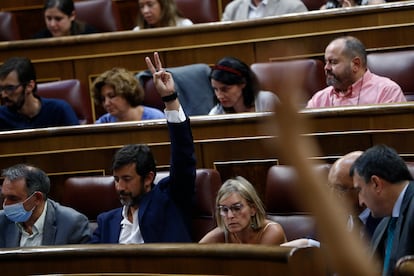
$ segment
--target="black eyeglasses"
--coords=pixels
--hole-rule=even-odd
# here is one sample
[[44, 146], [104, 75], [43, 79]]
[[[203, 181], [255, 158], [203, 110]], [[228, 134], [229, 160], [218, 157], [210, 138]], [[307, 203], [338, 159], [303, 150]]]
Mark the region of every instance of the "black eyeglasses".
[[19, 85], [12, 85], [0, 86], [0, 93], [4, 91], [9, 95], [16, 91], [18, 87], [22, 86], [22, 84], [17, 84]]
[[231, 211], [233, 215], [237, 215], [240, 214], [241, 210], [243, 209], [244, 205], [240, 203], [236, 203], [238, 204], [234, 204], [228, 207], [229, 206], [221, 205], [217, 206], [218, 210], [219, 209], [221, 217], [222, 216], [227, 216], [229, 211]]

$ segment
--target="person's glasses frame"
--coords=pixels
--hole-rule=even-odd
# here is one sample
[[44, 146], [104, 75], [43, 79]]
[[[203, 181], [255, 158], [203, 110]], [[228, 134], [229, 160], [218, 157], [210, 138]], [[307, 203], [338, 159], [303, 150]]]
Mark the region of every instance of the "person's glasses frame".
[[234, 216], [236, 216], [240, 213], [244, 206], [242, 203], [237, 203], [230, 206], [222, 205], [218, 205], [217, 207], [219, 210], [220, 215], [224, 217], [227, 216], [229, 211], [231, 211]]
[[358, 191], [358, 189], [354, 187], [346, 187], [339, 185], [329, 185], [330, 188], [335, 190], [338, 193], [336, 194], [343, 195], [353, 193], [357, 193]]
[[22, 85], [24, 84], [20, 83], [16, 85], [10, 85], [0, 86], [0, 92], [1, 94], [4, 90], [8, 96], [9, 95], [13, 93], [21, 86], [24, 86]]

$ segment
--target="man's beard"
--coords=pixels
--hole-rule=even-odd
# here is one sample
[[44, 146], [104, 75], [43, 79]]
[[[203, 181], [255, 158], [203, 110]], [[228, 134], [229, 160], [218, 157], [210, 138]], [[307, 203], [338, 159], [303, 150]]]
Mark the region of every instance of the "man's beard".
[[352, 73], [350, 68], [346, 68], [344, 72], [342, 72], [339, 76], [338, 74], [334, 74], [332, 71], [326, 72], [326, 82], [328, 86], [332, 86], [337, 90], [343, 91], [347, 91], [348, 87], [353, 83], [352, 77]]
[[24, 104], [25, 102], [25, 94], [23, 93], [21, 93], [15, 102], [13, 102], [7, 99], [2, 98], [2, 104], [6, 106], [12, 111], [16, 112], [20, 110]]
[[138, 206], [143, 196], [143, 194], [133, 197], [131, 193], [122, 193], [121, 191], [120, 195], [121, 195], [128, 198], [120, 198], [121, 204], [125, 206]]
[[338, 83], [338, 79], [337, 79], [336, 75], [335, 75], [332, 73], [327, 73], [326, 76], [327, 74], [326, 80], [326, 84], [329, 86], [334, 86], [335, 88], [335, 84]]
[[[132, 193], [128, 192], [121, 191], [119, 192], [121, 204], [125, 206], [139, 206], [140, 202], [145, 194], [147, 192], [145, 192], [143, 183], [142, 182], [141, 189], [139, 195], [135, 196], [132, 196]], [[123, 196], [124, 198], [120, 197]]]

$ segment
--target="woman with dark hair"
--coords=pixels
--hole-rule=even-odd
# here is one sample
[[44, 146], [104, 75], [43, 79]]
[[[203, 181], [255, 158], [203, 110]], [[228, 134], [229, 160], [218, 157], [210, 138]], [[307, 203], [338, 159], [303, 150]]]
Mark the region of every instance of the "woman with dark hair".
[[216, 105], [210, 110], [209, 115], [229, 113], [254, 112], [260, 112], [273, 111], [275, 103], [278, 102], [278, 98], [274, 93], [267, 91], [260, 91], [257, 77], [247, 64], [233, 57], [225, 57], [213, 66], [210, 76], [211, 84], [215, 94], [214, 98]]
[[35, 34], [33, 38], [42, 38], [59, 37], [73, 35], [96, 33], [98, 32], [95, 28], [85, 23], [76, 20], [76, 14], [74, 4], [72, 0], [46, 0], [44, 4], [44, 17], [45, 23], [47, 28], [42, 30], [36, 34]]
[[137, 21], [137, 26], [133, 29], [136, 30], [161, 27], [182, 26], [187, 26], [194, 25], [190, 19], [184, 18], [182, 14], [178, 10], [176, 5], [175, 0], [139, 0], [139, 10]]

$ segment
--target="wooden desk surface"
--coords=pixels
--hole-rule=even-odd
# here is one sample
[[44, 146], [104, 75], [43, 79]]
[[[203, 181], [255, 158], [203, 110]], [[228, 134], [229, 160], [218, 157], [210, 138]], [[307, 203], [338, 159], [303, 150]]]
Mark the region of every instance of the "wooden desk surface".
[[[145, 143], [152, 147], [159, 166], [169, 166], [169, 138], [164, 119], [135, 122], [58, 127], [0, 132], [0, 167], [4, 167], [20, 162], [31, 162], [51, 173], [83, 171], [96, 171], [108, 173], [110, 161], [114, 152], [125, 144], [134, 143]], [[407, 103], [303, 110], [302, 113], [309, 118], [309, 131], [306, 135], [316, 138], [320, 144], [323, 156], [314, 158], [327, 158], [345, 154], [351, 150], [367, 148], [376, 142], [384, 141], [393, 145], [403, 153], [414, 153], [413, 145], [403, 138], [414, 134], [414, 103]], [[265, 141], [271, 141], [275, 135], [274, 126], [269, 121], [270, 113], [245, 113], [214, 116], [198, 116], [190, 117], [196, 150], [198, 168], [213, 168], [216, 161], [267, 159], [278, 159], [278, 154], [269, 150]]]
[[53, 273], [71, 273], [124, 272], [206, 274], [217, 275], [276, 275], [322, 275], [326, 268], [319, 248], [302, 248], [298, 249], [286, 247], [255, 245], [225, 244], [159, 244], [117, 245], [87, 245], [49, 246], [32, 248], [0, 249], [0, 263], [3, 273], [13, 273], [13, 275], [27, 275]]

